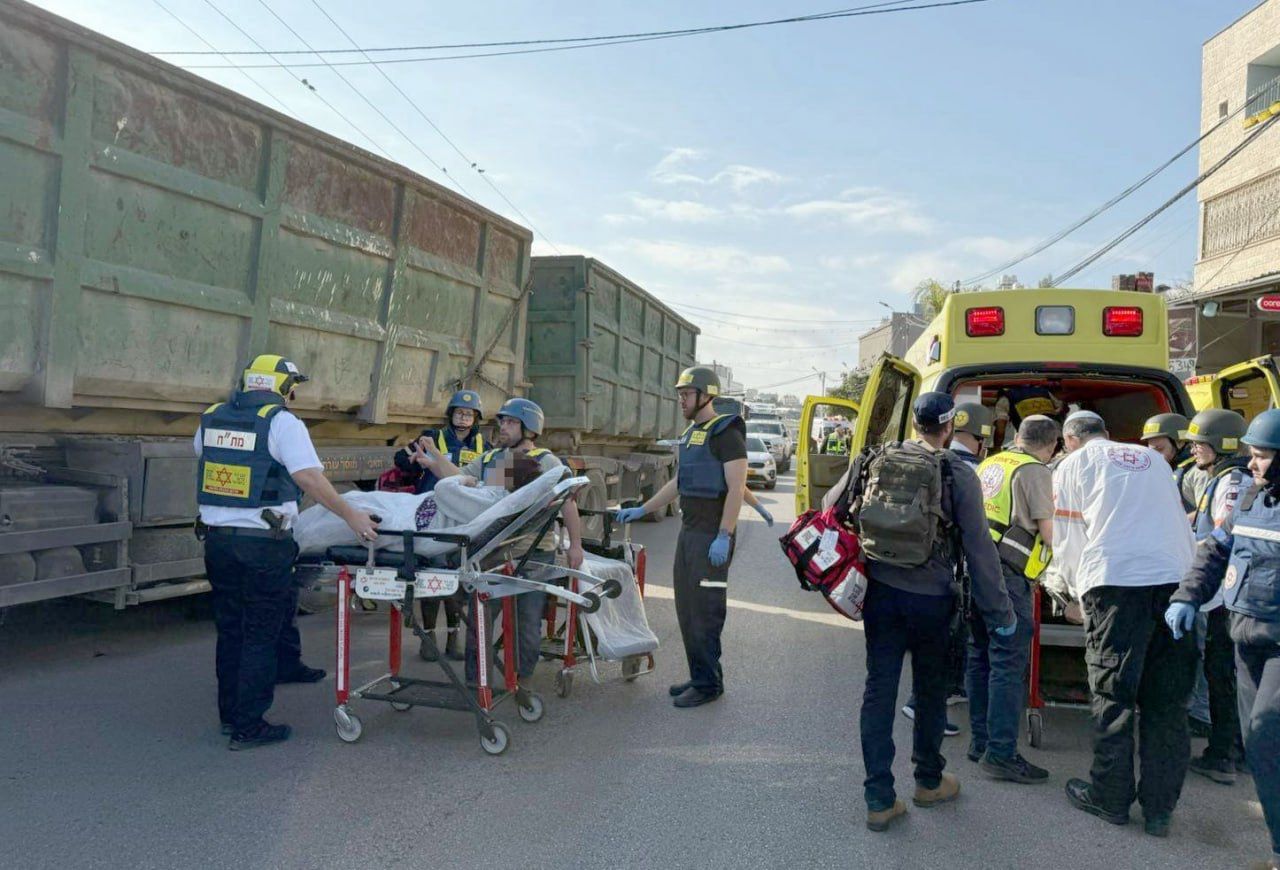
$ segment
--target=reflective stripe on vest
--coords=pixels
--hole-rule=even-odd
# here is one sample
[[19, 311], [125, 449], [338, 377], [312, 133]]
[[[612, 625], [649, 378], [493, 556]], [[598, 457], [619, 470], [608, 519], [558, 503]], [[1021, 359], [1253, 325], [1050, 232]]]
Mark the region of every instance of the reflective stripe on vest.
[[987, 459], [978, 466], [977, 472], [983, 491], [984, 509], [990, 528], [990, 534], [1003, 561], [1016, 571], [1031, 580], [1037, 580], [1047, 567], [1051, 557], [1038, 532], [1032, 532], [1013, 523], [1013, 484], [1016, 474], [1024, 467], [1035, 464], [1042, 465], [1035, 457], [1015, 449], [997, 454]]
[[1235, 513], [1232, 549], [1222, 585], [1225, 606], [1231, 611], [1269, 622], [1280, 622], [1280, 504], [1267, 505], [1267, 498], [1255, 490], [1244, 497]]
[[448, 456], [456, 466], [461, 467], [480, 457], [484, 452], [483, 436], [477, 431], [466, 440], [474, 440], [474, 447], [470, 448], [466, 447], [466, 441], [458, 439], [455, 431], [446, 425], [445, 429], [437, 430], [437, 446], [441, 454]]

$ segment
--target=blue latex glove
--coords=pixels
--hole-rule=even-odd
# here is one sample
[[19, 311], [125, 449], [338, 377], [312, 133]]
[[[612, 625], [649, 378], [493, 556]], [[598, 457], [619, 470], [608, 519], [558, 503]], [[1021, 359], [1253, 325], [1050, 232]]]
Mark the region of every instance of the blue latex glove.
[[720, 567], [726, 564], [729, 558], [730, 548], [730, 536], [728, 532], [721, 529], [709, 548], [709, 558], [710, 564], [714, 567]]
[[999, 628], [993, 630], [994, 634], [1005, 638], [1010, 637], [1016, 632], [1018, 625], [1018, 620], [1016, 614], [1014, 616], [1013, 622], [1007, 626]]
[[761, 504], [757, 504], [752, 506], [755, 510], [765, 521], [768, 527], [772, 527], [774, 524], [774, 518], [766, 508]]
[[630, 507], [619, 509], [615, 514], [615, 521], [623, 524], [637, 521], [644, 517], [646, 513], [643, 507]]
[[1193, 605], [1183, 602], [1176, 602], [1169, 605], [1164, 616], [1165, 621], [1175, 640], [1181, 639], [1185, 633], [1193, 629], [1195, 622], [1197, 610]]

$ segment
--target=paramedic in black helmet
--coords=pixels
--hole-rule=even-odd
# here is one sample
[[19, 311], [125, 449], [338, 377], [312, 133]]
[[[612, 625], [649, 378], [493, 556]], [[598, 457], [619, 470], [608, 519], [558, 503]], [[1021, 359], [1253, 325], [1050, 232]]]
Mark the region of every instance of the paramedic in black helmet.
[[676, 609], [689, 667], [690, 681], [669, 687], [677, 708], [695, 707], [718, 699], [724, 691], [721, 664], [721, 633], [725, 622], [728, 575], [738, 514], [742, 504], [747, 472], [746, 430], [744, 421], [735, 414], [717, 414], [711, 403], [721, 390], [718, 376], [709, 366], [694, 366], [683, 371], [675, 386], [684, 418], [690, 423], [680, 439], [678, 476], [641, 506], [619, 510], [617, 520], [627, 523], [664, 508], [679, 495], [683, 520], [673, 568]]
[[376, 520], [341, 498], [326, 478], [304, 423], [286, 408], [297, 385], [309, 380], [293, 363], [278, 355], [262, 354], [253, 360], [227, 402], [214, 404], [204, 412], [193, 443], [199, 460], [197, 482], [198, 521], [196, 534], [204, 539], [204, 561], [211, 588], [217, 637], [215, 658], [222, 732], [230, 736], [229, 749], [241, 750], [286, 740], [292, 731], [288, 725], [267, 723], [263, 717], [272, 704], [275, 683], [319, 681], [326, 672], [302, 664], [300, 641], [294, 621], [299, 593], [293, 581], [293, 564], [298, 552], [291, 530], [304, 492], [346, 522], [362, 542], [376, 538]]
[[[896, 794], [892, 769], [895, 754], [893, 727], [903, 661], [909, 651], [912, 659], [912, 684], [916, 700], [912, 759], [916, 786], [913, 801], [917, 807], [931, 807], [958, 797], [960, 782], [944, 769], [946, 763], [940, 751], [945, 723], [949, 633], [956, 606], [955, 584], [957, 564], [962, 558], [967, 566], [974, 606], [997, 633], [1013, 633], [1017, 622], [1004, 582], [996, 549], [990, 537], [979, 481], [970, 466], [945, 449], [953, 434], [955, 406], [949, 394], [926, 391], [913, 404], [914, 425], [921, 439], [903, 444], [906, 450], [936, 454], [944, 467], [940, 508], [954, 532], [942, 535], [929, 558], [918, 567], [902, 567], [871, 559], [867, 560], [868, 585], [863, 612], [868, 670], [861, 712], [861, 740], [868, 829], [881, 832], [908, 809]], [[858, 485], [853, 469], [847, 478]]]

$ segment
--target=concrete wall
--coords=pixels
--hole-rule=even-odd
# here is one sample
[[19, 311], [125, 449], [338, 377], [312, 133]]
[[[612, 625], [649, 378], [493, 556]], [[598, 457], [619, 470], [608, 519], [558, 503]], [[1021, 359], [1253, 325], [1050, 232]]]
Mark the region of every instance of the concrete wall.
[[858, 337], [858, 368], [866, 368], [873, 364], [880, 355], [887, 352], [895, 356], [902, 357], [924, 328], [923, 318], [900, 312], [894, 312], [891, 318]]
[[[1201, 185], [1198, 192], [1201, 218], [1194, 283], [1198, 294], [1233, 285], [1280, 269], [1280, 136], [1280, 129], [1269, 129], [1261, 134], [1264, 138], [1254, 143]], [[1229, 114], [1243, 105], [1251, 89], [1268, 80], [1271, 71], [1280, 72], [1280, 0], [1267, 0], [1203, 44], [1202, 57], [1201, 133], [1219, 123], [1222, 103]], [[1249, 136], [1256, 135], [1256, 127], [1246, 130], [1243, 121], [1250, 114], [1264, 106], [1251, 106], [1204, 141], [1200, 147], [1200, 171], [1204, 171]]]

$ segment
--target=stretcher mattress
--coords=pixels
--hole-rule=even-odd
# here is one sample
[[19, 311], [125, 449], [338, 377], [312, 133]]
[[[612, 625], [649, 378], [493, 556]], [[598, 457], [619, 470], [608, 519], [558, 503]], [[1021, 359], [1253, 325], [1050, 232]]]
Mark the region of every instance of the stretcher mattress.
[[617, 598], [602, 598], [600, 607], [595, 613], [585, 614], [585, 618], [596, 640], [596, 655], [611, 661], [619, 661], [628, 656], [651, 653], [659, 647], [658, 639], [649, 627], [642, 598], [632, 570], [623, 562], [588, 555], [581, 569], [601, 580], [616, 579], [622, 588]]

